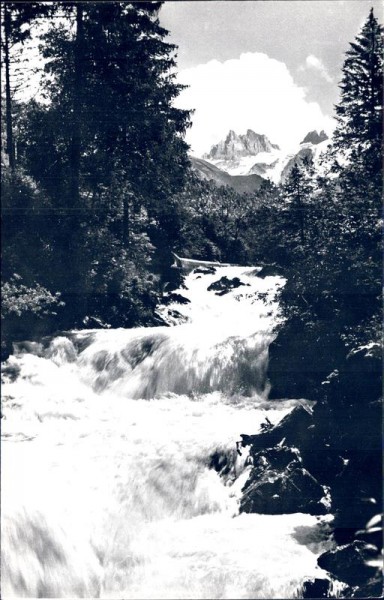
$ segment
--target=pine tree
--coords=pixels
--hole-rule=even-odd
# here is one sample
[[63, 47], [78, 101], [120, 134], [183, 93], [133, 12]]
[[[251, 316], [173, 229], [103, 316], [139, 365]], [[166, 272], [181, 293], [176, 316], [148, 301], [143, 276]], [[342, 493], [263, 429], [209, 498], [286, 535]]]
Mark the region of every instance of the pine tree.
[[[65, 146], [71, 146], [72, 158], [68, 163], [69, 171], [74, 172], [73, 150], [82, 148], [77, 160], [83, 193], [99, 198], [101, 190], [110, 187], [112, 173], [118, 172], [125, 175], [139, 204], [144, 202], [157, 218], [161, 212], [164, 202], [174, 189], [181, 186], [187, 166], [187, 146], [182, 138], [189, 123], [189, 112], [174, 108], [173, 101], [182, 88], [175, 81], [174, 46], [165, 41], [168, 32], [159, 25], [158, 14], [161, 2], [137, 3], [113, 2], [109, 3], [85, 3], [67, 3], [67, 11], [73, 5], [72, 20], [76, 20], [75, 38], [64, 27], [53, 28], [46, 39], [45, 55], [49, 60], [48, 70], [54, 77], [54, 82], [49, 85], [48, 92], [56, 117], [58, 132]], [[67, 140], [69, 131], [76, 131], [76, 145]], [[82, 103], [87, 109], [81, 110]]]
[[379, 25], [372, 8], [369, 16], [361, 31], [347, 52], [343, 68], [343, 77], [340, 85], [341, 91], [340, 101], [336, 108], [337, 127], [334, 136], [334, 148], [355, 164], [356, 169], [359, 165], [369, 174], [377, 173], [381, 167], [383, 118], [383, 28]]
[[44, 15], [49, 15], [52, 11], [52, 7], [48, 4], [32, 2], [8, 2], [1, 2], [2, 44], [1, 42], [2, 58], [5, 75], [5, 109], [6, 131], [6, 151], [8, 156], [9, 166], [12, 171], [15, 169], [16, 158], [15, 154], [14, 127], [13, 93], [17, 87], [15, 80], [15, 73], [20, 61], [20, 47], [30, 38], [32, 25], [37, 17]]
[[313, 179], [314, 175], [313, 162], [312, 158], [305, 156], [300, 162], [296, 162], [293, 167], [286, 182], [283, 187], [283, 192], [284, 198], [289, 210], [289, 218], [297, 225], [300, 237], [300, 242], [303, 247], [306, 242], [308, 233], [307, 230], [307, 218], [308, 206], [310, 203], [310, 198], [313, 191]]
[[[127, 299], [134, 297], [137, 307], [151, 286], [148, 270], [148, 259], [153, 249], [147, 234], [151, 236], [151, 242], [157, 244], [155, 236], [161, 231], [170, 256], [168, 233], [174, 226], [177, 218], [171, 204], [172, 193], [181, 188], [188, 165], [187, 148], [183, 135], [189, 123], [189, 111], [177, 110], [172, 103], [182, 88], [175, 81], [174, 46], [165, 41], [167, 33], [159, 24], [158, 15], [161, 3], [91, 2], [64, 2], [59, 8], [63, 18], [53, 22], [44, 40], [43, 53], [47, 60], [45, 93], [49, 101], [45, 106], [30, 102], [23, 130], [24, 165], [49, 195], [56, 207], [57, 226], [53, 231], [55, 254], [61, 270], [55, 269], [61, 280], [58, 289], [64, 292], [64, 300], [76, 310], [78, 323], [89, 309], [79, 303], [79, 293], [89, 297], [88, 308], [97, 291], [106, 310], [119, 305], [120, 319], [127, 314]], [[107, 253], [110, 259], [107, 271], [101, 257]]]

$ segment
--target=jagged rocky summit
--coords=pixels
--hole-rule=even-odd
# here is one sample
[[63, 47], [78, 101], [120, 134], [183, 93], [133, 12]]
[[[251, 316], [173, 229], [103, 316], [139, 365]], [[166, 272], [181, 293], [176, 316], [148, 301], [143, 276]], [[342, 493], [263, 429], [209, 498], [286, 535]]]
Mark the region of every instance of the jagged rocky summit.
[[309, 132], [304, 138], [301, 143], [301, 144], [310, 143], [314, 145], [316, 145], [328, 139], [328, 137], [323, 129], [319, 134], [316, 130]]
[[256, 133], [252, 130], [248, 129], [245, 135], [238, 135], [231, 129], [226, 138], [212, 147], [209, 153], [203, 155], [203, 158], [209, 160], [236, 160], [242, 157], [255, 156], [262, 152], [269, 153], [274, 150], [280, 150], [279, 146], [271, 143], [266, 135]]

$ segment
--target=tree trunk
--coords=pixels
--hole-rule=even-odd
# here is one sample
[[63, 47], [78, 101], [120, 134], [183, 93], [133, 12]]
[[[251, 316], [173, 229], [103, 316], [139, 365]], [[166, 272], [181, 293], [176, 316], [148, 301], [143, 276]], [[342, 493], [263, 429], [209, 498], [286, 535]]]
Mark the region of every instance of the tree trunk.
[[5, 78], [6, 110], [6, 130], [7, 140], [6, 149], [8, 156], [10, 169], [13, 171], [15, 167], [15, 159], [14, 148], [13, 133], [12, 110], [10, 79], [10, 47], [11, 25], [11, 16], [8, 5], [5, 2], [4, 7], [4, 50], [5, 72]]
[[76, 23], [76, 34], [74, 46], [74, 77], [73, 81], [72, 122], [71, 140], [69, 154], [69, 164], [70, 168], [69, 181], [68, 213], [68, 272], [69, 276], [68, 291], [71, 299], [70, 301], [72, 317], [76, 323], [81, 323], [87, 312], [88, 308], [86, 284], [86, 274], [83, 237], [83, 232], [81, 226], [83, 209], [81, 199], [80, 188], [82, 130], [83, 96], [84, 74], [83, 64], [84, 56], [84, 23], [83, 4], [79, 3], [75, 5]]
[[128, 247], [129, 235], [129, 215], [128, 202], [128, 198], [125, 196], [123, 200], [123, 211], [122, 232], [122, 239], [124, 247]]
[[70, 155], [70, 204], [75, 213], [80, 207], [80, 170], [81, 148], [81, 127], [82, 105], [83, 68], [82, 63], [83, 58], [84, 42], [83, 11], [82, 3], [76, 4], [76, 39], [75, 44], [74, 67], [73, 113], [72, 132]]
[[303, 204], [301, 200], [301, 194], [300, 189], [298, 189], [297, 194], [298, 215], [299, 219], [300, 235], [301, 243], [303, 246], [305, 242], [304, 219], [304, 208]]

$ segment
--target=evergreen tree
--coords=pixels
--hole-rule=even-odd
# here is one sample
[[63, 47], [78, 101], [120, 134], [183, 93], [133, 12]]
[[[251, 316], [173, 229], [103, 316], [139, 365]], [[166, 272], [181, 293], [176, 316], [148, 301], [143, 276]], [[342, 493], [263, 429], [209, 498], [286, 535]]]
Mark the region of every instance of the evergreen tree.
[[282, 199], [285, 211], [284, 218], [285, 222], [284, 229], [285, 233], [289, 239], [287, 240], [289, 247], [294, 248], [300, 246], [302, 251], [306, 243], [311, 243], [309, 228], [312, 230], [311, 223], [310, 212], [313, 208], [312, 195], [315, 187], [314, 178], [314, 169], [312, 157], [306, 156], [294, 164], [287, 179], [282, 187]]
[[[72, 159], [68, 163], [68, 171], [73, 174], [73, 150], [81, 146], [79, 161], [79, 175], [83, 192], [98, 199], [101, 190], [110, 187], [112, 173], [124, 173], [138, 204], [143, 203], [157, 216], [161, 213], [164, 202], [171, 192], [182, 184], [187, 164], [186, 145], [182, 138], [189, 123], [189, 112], [173, 108], [172, 102], [182, 88], [175, 83], [174, 46], [164, 41], [167, 33], [159, 24], [157, 16], [161, 3], [136, 3], [113, 2], [109, 3], [66, 3], [75, 10], [76, 30], [74, 38], [66, 27], [54, 27], [46, 38], [45, 55], [49, 60], [47, 68], [55, 77], [48, 90], [60, 133]], [[73, 145], [74, 132], [80, 139]], [[81, 111], [82, 103], [87, 110]], [[71, 131], [71, 140], [66, 139]]]
[[359, 177], [365, 174], [368, 176], [379, 172], [381, 168], [383, 117], [383, 29], [379, 24], [371, 8], [369, 16], [361, 31], [347, 52], [343, 68], [343, 77], [340, 85], [341, 91], [340, 101], [336, 108], [336, 118], [338, 123], [334, 136], [334, 146], [335, 150], [342, 153], [359, 172]]
[[[149, 238], [170, 255], [170, 241], [176, 222], [170, 198], [182, 186], [188, 163], [187, 146], [182, 138], [189, 123], [189, 112], [173, 108], [173, 101], [182, 88], [175, 81], [174, 46], [164, 40], [168, 32], [159, 26], [158, 14], [161, 2], [140, 3], [113, 2], [108, 3], [67, 2], [59, 8], [66, 15], [63, 22], [53, 22], [44, 40], [43, 53], [48, 60], [47, 67], [46, 94], [50, 102], [45, 106], [31, 102], [25, 114], [22, 140], [24, 165], [49, 195], [56, 210], [57, 226], [53, 228], [53, 245], [58, 266], [51, 274], [59, 280], [59, 289], [64, 292], [64, 300], [76, 310], [78, 322], [96, 304], [108, 312], [110, 307], [119, 305], [120, 315], [135, 314], [127, 308], [128, 297], [145, 295], [153, 283], [148, 275], [149, 257], [153, 251]], [[111, 266], [105, 278], [105, 261], [100, 260], [101, 251], [107, 247], [111, 263], [122, 265], [120, 270]], [[137, 275], [143, 284], [130, 285]], [[119, 325], [117, 313], [111, 321]]]

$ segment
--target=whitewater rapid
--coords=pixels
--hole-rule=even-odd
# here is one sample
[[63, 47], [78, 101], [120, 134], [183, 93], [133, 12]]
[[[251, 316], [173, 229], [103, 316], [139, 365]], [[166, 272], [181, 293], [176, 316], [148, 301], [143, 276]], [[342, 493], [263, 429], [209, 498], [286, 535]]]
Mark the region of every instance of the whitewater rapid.
[[[318, 517], [303, 514], [279, 515], [238, 514], [239, 498], [250, 469], [245, 450], [241, 456], [235, 450], [241, 433], [256, 433], [267, 415], [274, 424], [295, 405], [295, 401], [268, 402], [268, 350], [279, 315], [276, 295], [285, 281], [277, 277], [257, 278], [257, 268], [217, 267], [214, 273], [190, 272], [178, 292], [187, 300], [183, 304], [172, 302], [172, 295], [158, 311], [171, 327], [73, 331], [40, 343], [19, 344], [3, 369], [2, 470], [2, 598], [92, 597], [145, 599], [198, 598], [293, 598], [304, 579], [323, 573], [316, 565], [316, 558], [326, 547]], [[223, 277], [239, 279], [242, 285], [222, 295], [209, 287]]]

